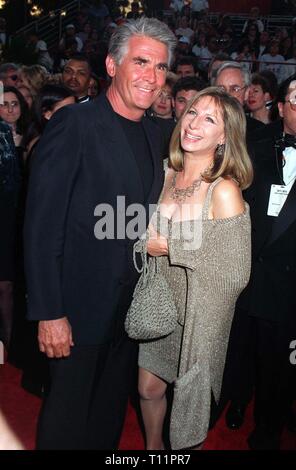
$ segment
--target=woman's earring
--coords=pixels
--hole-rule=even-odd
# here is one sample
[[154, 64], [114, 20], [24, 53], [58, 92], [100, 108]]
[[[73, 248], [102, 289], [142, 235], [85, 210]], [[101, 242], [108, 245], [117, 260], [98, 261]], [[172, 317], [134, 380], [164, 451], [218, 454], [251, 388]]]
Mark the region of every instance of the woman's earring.
[[216, 154], [220, 157], [222, 157], [224, 153], [225, 149], [225, 144], [218, 144], [216, 148]]

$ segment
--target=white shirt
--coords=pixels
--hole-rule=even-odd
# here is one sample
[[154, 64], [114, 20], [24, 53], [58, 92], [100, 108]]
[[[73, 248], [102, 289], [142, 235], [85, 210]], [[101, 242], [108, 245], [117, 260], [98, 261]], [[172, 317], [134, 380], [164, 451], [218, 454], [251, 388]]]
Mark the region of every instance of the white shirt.
[[175, 35], [178, 36], [186, 36], [190, 41], [192, 37], [194, 33], [194, 32], [191, 28], [187, 27], [188, 28], [179, 28], [175, 30]]
[[3, 44], [7, 43], [6, 42], [6, 34], [5, 32], [1, 32], [0, 35], [0, 42]]
[[199, 12], [204, 10], [209, 9], [209, 4], [207, 0], [192, 0], [191, 4], [191, 8], [192, 12]]
[[[257, 19], [256, 22], [258, 29], [259, 33], [263, 32], [264, 30], [264, 26], [263, 22], [259, 19]], [[242, 31], [242, 33], [244, 33], [246, 29], [248, 24], [248, 20], [246, 20], [246, 22], [244, 24]]]
[[266, 70], [271, 70], [276, 76], [279, 84], [282, 80], [283, 68], [283, 64], [285, 60], [283, 56], [279, 54], [272, 56], [268, 53], [269, 54], [263, 54], [260, 59], [259, 71]]
[[282, 72], [282, 80], [284, 80], [292, 75], [296, 73], [296, 59], [295, 57], [285, 61], [285, 65], [283, 65]]
[[194, 45], [193, 49], [192, 47], [192, 52], [199, 60], [199, 64], [198, 62], [199, 67], [203, 69], [203, 70], [207, 69], [208, 66], [210, 61], [212, 58], [213, 54], [209, 51], [207, 47], [200, 47], [196, 45]]
[[290, 190], [293, 184], [296, 177], [296, 149], [293, 147], [287, 147], [283, 152], [284, 160], [285, 158], [285, 163], [283, 167], [283, 178], [286, 186], [288, 186], [288, 190]]

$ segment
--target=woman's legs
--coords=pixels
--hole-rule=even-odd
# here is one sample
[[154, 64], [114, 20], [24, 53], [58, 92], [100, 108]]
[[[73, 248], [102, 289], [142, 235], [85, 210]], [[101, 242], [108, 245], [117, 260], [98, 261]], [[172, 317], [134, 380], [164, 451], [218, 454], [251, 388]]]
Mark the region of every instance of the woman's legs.
[[161, 379], [150, 372], [140, 367], [139, 372], [139, 389], [141, 410], [145, 428], [146, 436], [146, 450], [159, 450], [164, 449], [163, 438], [163, 426], [167, 407], [166, 392], [167, 384]]

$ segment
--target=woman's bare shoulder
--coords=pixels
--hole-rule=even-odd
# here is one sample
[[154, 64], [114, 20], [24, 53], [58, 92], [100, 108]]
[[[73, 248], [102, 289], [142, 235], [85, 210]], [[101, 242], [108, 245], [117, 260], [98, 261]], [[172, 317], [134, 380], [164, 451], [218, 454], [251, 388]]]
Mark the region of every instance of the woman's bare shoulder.
[[214, 218], [226, 218], [235, 216], [244, 212], [245, 207], [243, 199], [241, 190], [238, 185], [233, 179], [229, 178], [224, 178], [214, 187], [212, 197], [212, 209]]

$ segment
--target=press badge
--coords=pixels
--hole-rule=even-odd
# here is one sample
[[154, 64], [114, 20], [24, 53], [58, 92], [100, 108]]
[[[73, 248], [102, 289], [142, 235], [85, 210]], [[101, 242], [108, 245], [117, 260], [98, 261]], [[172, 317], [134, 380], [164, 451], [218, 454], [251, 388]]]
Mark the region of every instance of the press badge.
[[273, 184], [271, 186], [267, 215], [277, 217], [279, 214], [286, 200], [289, 193], [289, 187], [283, 185], [279, 185]]

